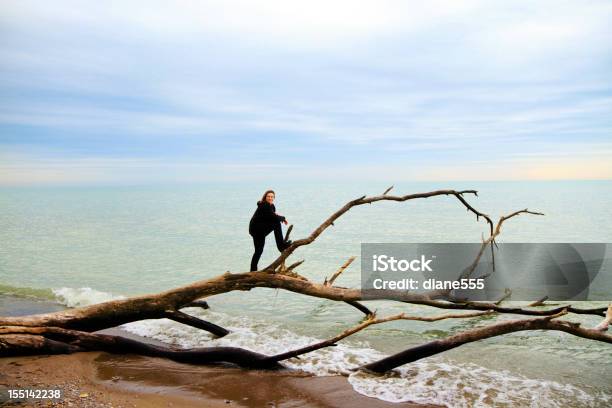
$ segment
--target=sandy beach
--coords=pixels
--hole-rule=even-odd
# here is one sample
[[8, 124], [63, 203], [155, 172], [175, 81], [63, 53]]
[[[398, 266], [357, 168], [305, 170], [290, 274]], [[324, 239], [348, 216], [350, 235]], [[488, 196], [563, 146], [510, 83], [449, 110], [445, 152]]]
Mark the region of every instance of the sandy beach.
[[87, 352], [68, 355], [21, 357], [0, 359], [0, 388], [60, 388], [65, 392], [62, 401], [31, 401], [26, 404], [14, 402], [0, 401], [4, 406], [101, 407], [267, 407], [400, 407], [423, 406], [407, 403], [388, 403], [363, 396], [355, 392], [344, 377], [315, 377], [296, 372], [272, 372], [250, 371], [227, 367], [206, 367], [176, 363], [162, 359], [129, 355], [121, 356], [100, 352]]

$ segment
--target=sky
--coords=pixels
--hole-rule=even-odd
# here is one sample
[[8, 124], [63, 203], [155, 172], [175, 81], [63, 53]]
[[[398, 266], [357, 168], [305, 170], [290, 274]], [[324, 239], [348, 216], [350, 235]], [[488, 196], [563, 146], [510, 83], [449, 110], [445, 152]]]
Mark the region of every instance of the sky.
[[0, 185], [144, 184], [244, 180], [377, 180], [393, 182], [405, 180], [465, 180], [612, 179], [612, 1], [291, 1], [0, 1]]

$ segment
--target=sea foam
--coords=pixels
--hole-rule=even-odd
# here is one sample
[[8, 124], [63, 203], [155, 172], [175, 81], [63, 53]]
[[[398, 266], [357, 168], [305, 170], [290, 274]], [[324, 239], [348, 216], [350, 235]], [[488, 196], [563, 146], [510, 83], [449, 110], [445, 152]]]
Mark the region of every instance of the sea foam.
[[86, 287], [76, 288], [63, 287], [52, 290], [58, 301], [63, 304], [69, 307], [81, 307], [104, 302], [106, 301], [126, 298], [124, 296], [116, 295]]

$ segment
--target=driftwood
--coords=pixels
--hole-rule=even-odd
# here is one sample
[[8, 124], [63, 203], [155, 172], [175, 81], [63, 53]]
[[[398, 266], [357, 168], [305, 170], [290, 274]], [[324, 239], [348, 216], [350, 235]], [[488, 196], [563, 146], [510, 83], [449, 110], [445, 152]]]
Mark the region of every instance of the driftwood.
[[[51, 313], [16, 317], [0, 317], [0, 357], [21, 355], [71, 353], [82, 351], [100, 350], [115, 353], [131, 353], [150, 356], [156, 356], [193, 364], [229, 363], [248, 368], [280, 368], [282, 361], [335, 344], [339, 341], [372, 325], [397, 320], [415, 320], [433, 322], [444, 319], [473, 318], [485, 315], [513, 314], [536, 317], [505, 321], [475, 328], [404, 351], [355, 369], [382, 372], [475, 341], [518, 331], [531, 330], [554, 330], [593, 340], [612, 343], [612, 336], [605, 332], [612, 321], [612, 307], [584, 309], [566, 305], [550, 309], [543, 298], [526, 307], [505, 307], [501, 305], [505, 297], [496, 302], [467, 302], [451, 298], [448, 292], [440, 291], [418, 293], [379, 290], [368, 294], [368, 300], [381, 299], [429, 306], [441, 309], [458, 309], [466, 312], [428, 317], [400, 314], [381, 318], [360, 302], [364, 300], [360, 289], [335, 286], [335, 282], [355, 258], [350, 258], [327, 280], [322, 283], [313, 282], [295, 271], [303, 261], [295, 262], [287, 267], [285, 262], [299, 247], [310, 244], [339, 218], [353, 207], [387, 200], [400, 202], [438, 196], [453, 196], [470, 212], [487, 223], [489, 231], [474, 262], [461, 276], [469, 276], [488, 246], [494, 256], [495, 239], [499, 236], [503, 222], [521, 214], [543, 215], [526, 209], [501, 217], [497, 223], [467, 202], [464, 195], [478, 195], [475, 190], [443, 190], [400, 196], [389, 195], [392, 186], [381, 195], [369, 197], [365, 196], [350, 201], [328, 218], [306, 238], [296, 240], [272, 263], [259, 272], [227, 273], [218, 276], [156, 294], [149, 294]], [[180, 311], [188, 307], [209, 307], [204, 298], [237, 290], [246, 291], [258, 287], [282, 289], [304, 295], [344, 302], [360, 310], [366, 316], [362, 322], [327, 340], [274, 356], [268, 356], [236, 347], [210, 347], [182, 349], [171, 346], [157, 346], [118, 336], [96, 333], [100, 330], [140, 320], [165, 318], [206, 331], [220, 337], [228, 334], [227, 329]], [[606, 317], [597, 327], [590, 329], [560, 318], [571, 314], [587, 314]]]

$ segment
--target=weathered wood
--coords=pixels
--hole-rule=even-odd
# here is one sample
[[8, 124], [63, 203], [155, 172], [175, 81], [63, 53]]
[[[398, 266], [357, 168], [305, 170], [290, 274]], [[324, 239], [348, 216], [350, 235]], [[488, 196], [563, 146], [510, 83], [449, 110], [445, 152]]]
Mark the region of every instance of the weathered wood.
[[213, 334], [218, 337], [222, 337], [230, 333], [228, 330], [212, 323], [198, 318], [182, 312], [175, 310], [166, 310], [165, 313], [165, 317], [172, 320], [201, 329], [205, 330]]
[[141, 355], [167, 358], [175, 361], [196, 364], [229, 363], [248, 368], [281, 368], [282, 366], [265, 355], [244, 349], [232, 347], [210, 347], [181, 349], [169, 346], [165, 347], [142, 342], [121, 336], [84, 332], [56, 327], [20, 327], [0, 326], [0, 356], [10, 356], [34, 354], [61, 354], [82, 351], [104, 351], [112, 353], [132, 353]]
[[377, 361], [360, 367], [362, 369], [382, 373], [403, 365], [473, 342], [514, 332], [529, 330], [551, 330], [562, 331], [577, 336], [589, 339], [596, 340], [612, 344], [612, 335], [606, 334], [599, 330], [582, 328], [579, 324], [566, 321], [552, 320], [568, 312], [564, 311], [555, 315], [539, 318], [506, 321], [465, 331], [457, 334], [408, 349]]

